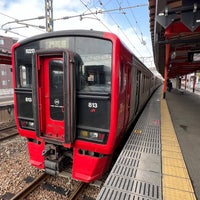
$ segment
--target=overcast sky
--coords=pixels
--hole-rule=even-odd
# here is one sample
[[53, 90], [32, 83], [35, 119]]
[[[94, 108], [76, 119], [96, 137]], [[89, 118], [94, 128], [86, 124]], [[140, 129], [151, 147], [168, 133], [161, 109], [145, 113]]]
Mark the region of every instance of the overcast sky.
[[[137, 57], [144, 61], [148, 68], [154, 67], [150, 31], [149, 19], [148, 0], [53, 0], [54, 31], [60, 30], [79, 29], [90, 29], [102, 31], [112, 32], [118, 35], [121, 39]], [[45, 16], [45, 0], [0, 0], [0, 35], [8, 36], [23, 39], [38, 34], [44, 33], [47, 30], [29, 26], [27, 26], [15, 23], [16, 19], [19, 20], [39, 17], [40, 16]], [[46, 26], [45, 18], [40, 20], [25, 21], [25, 23], [37, 26]], [[102, 14], [88, 15], [83, 15], [91, 12], [107, 11], [117, 9], [114, 11], [106, 12]], [[76, 16], [79, 15], [79, 17], [70, 18], [66, 20], [55, 20], [68, 16]]]

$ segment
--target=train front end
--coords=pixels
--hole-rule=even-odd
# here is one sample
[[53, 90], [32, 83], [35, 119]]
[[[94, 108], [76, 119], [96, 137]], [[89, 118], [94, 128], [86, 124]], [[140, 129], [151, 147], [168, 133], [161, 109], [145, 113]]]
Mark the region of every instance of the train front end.
[[109, 165], [115, 143], [115, 138], [117, 118], [116, 119], [117, 94], [113, 93], [118, 82], [117, 78], [111, 78], [113, 73], [117, 73], [113, 69], [113, 42], [104, 36], [99, 32], [92, 33], [88, 31], [83, 34], [70, 32], [50, 33], [28, 39], [20, 43], [15, 44], [13, 48], [13, 72], [15, 111], [16, 122], [20, 135], [26, 137], [29, 151], [31, 164], [37, 167], [45, 170], [49, 174], [56, 175], [65, 169], [70, 161], [72, 162], [72, 178], [86, 182], [90, 182], [100, 177]]

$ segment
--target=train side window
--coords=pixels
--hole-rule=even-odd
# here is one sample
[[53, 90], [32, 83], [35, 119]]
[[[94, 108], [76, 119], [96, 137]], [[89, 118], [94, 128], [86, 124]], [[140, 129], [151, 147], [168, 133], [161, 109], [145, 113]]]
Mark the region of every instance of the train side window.
[[142, 78], [142, 84], [143, 82], [142, 87], [142, 93], [146, 92], [145, 91], [145, 75], [143, 73]]
[[29, 67], [23, 66], [25, 65], [20, 65], [19, 68], [19, 77], [20, 75], [19, 79], [19, 83], [20, 87], [26, 88], [30, 88], [31, 86], [31, 80], [32, 82], [31, 77], [31, 68]]
[[119, 86], [121, 92], [123, 89], [124, 82], [123, 82], [124, 68], [124, 64], [122, 63], [120, 64], [120, 68], [119, 81]]

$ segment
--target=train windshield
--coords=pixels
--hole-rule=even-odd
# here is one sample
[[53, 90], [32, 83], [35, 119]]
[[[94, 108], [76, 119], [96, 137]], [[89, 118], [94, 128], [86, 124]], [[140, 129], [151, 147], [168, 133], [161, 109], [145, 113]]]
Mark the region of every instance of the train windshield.
[[32, 56], [37, 50], [42, 49], [46, 49], [59, 48], [68, 49], [79, 54], [82, 61], [81, 66], [78, 66], [76, 77], [78, 84], [77, 90], [81, 92], [110, 92], [111, 84], [111, 75], [112, 53], [112, 42], [108, 40], [101, 39], [89, 37], [57, 37], [33, 41], [27, 44], [21, 46], [17, 48], [15, 52], [16, 60], [16, 70], [17, 88], [32, 88]]

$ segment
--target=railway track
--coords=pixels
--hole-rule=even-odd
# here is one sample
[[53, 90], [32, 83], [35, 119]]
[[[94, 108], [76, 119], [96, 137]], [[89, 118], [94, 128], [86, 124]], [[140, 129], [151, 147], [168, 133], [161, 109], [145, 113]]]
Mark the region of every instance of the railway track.
[[47, 178], [48, 178], [49, 175], [44, 173], [39, 176], [32, 182], [23, 189], [16, 194], [16, 195], [11, 198], [11, 200], [20, 200], [25, 198], [26, 197], [34, 190]]
[[[44, 173], [39, 176], [33, 181], [31, 183], [21, 190], [14, 196], [9, 200], [22, 200], [29, 196], [35, 190], [41, 185], [45, 182], [44, 181], [50, 177], [50, 175]], [[69, 200], [73, 200], [77, 199], [77, 197], [81, 194], [82, 190], [87, 184], [82, 182], [77, 182], [74, 186], [72, 190], [70, 189], [68, 190], [66, 199]]]
[[70, 194], [69, 196], [68, 194], [68, 200], [75, 200], [77, 198], [79, 194], [81, 194], [82, 189], [88, 184], [81, 182], [77, 182], [77, 183], [74, 187], [74, 188]]
[[15, 121], [13, 119], [12, 121], [1, 123], [0, 124], [0, 131], [2, 131], [12, 127], [15, 127], [16, 125]]
[[0, 142], [14, 136], [18, 135], [18, 131], [17, 131], [15, 122], [13, 120], [12, 122], [4, 123], [0, 125]]

